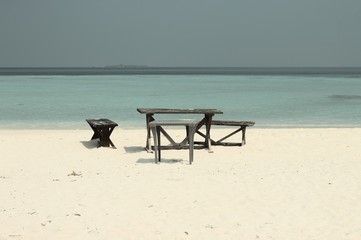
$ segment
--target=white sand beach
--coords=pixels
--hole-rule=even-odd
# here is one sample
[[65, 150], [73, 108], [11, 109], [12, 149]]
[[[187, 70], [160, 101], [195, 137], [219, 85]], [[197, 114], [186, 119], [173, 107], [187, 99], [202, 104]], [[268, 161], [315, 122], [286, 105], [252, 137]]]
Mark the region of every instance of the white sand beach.
[[[115, 129], [111, 137], [117, 148], [96, 148], [96, 141], [89, 141], [93, 131], [86, 130], [0, 130], [0, 240], [19, 239], [29, 240], [52, 239], [153, 239], [276, 239], [280, 240], [299, 239], [309, 240], [352, 239], [361, 240], [361, 128], [317, 129], [247, 129], [247, 145], [240, 147], [213, 146], [213, 153], [203, 150], [195, 150], [193, 164], [189, 166], [187, 150], [172, 150], [162, 151], [162, 163], [155, 164], [153, 154], [144, 151], [146, 129]], [[212, 135], [220, 134], [224, 129], [213, 129]]]

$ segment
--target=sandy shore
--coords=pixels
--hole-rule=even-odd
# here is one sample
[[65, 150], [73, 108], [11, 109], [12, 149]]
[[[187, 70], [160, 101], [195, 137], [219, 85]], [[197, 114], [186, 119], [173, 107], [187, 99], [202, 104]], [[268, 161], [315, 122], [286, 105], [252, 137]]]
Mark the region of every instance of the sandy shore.
[[[361, 239], [361, 129], [264, 129], [250, 128], [247, 132], [247, 145], [240, 147], [213, 146], [213, 154], [203, 150], [195, 150], [193, 165], [188, 164], [188, 150], [168, 150], [162, 152], [163, 162], [154, 165], [154, 155], [142, 150], [145, 143], [145, 129], [128, 130], [116, 128], [111, 137], [117, 148], [96, 148], [96, 142], [88, 140], [92, 134], [91, 130], [0, 130], [0, 240], [15, 239], [153, 239], [306, 239]], [[213, 136], [225, 130], [213, 129]], [[182, 134], [178, 129], [175, 134]]]

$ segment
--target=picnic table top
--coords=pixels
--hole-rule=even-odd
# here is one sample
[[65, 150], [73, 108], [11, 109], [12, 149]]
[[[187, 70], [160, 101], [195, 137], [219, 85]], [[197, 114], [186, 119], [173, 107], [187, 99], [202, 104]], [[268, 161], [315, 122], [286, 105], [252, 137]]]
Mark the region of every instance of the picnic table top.
[[166, 125], [171, 126], [184, 125], [189, 126], [191, 125], [195, 126], [199, 124], [200, 120], [190, 119], [181, 119], [177, 120], [157, 120], [150, 122], [150, 126], [157, 126]]
[[137, 108], [137, 110], [139, 113], [146, 114], [223, 114], [223, 112], [217, 109], [177, 109], [159, 108]]

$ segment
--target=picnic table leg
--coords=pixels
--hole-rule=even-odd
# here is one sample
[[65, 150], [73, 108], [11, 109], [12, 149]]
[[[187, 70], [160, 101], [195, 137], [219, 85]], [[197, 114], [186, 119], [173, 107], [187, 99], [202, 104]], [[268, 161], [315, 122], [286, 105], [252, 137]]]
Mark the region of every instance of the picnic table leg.
[[152, 152], [151, 145], [151, 131], [149, 125], [150, 122], [154, 120], [153, 115], [154, 114], [146, 114], [146, 123], [147, 131], [146, 148], [147, 152], [151, 153]]
[[157, 133], [156, 126], [155, 126], [151, 128], [153, 134], [154, 144], [155, 161], [156, 164], [158, 161], [158, 138]]
[[208, 152], [212, 153], [213, 152], [211, 148], [210, 130], [211, 127], [212, 115], [210, 115], [206, 114], [205, 116], [206, 132], [205, 144], [208, 149]]
[[[186, 126], [186, 136], [189, 136], [190, 131], [189, 126]], [[187, 138], [187, 142], [189, 145], [189, 138]]]
[[160, 128], [159, 126], [155, 126], [151, 128], [153, 136], [154, 142], [154, 147], [155, 159], [155, 163], [156, 163], [160, 162], [161, 156], [161, 149], [160, 132]]

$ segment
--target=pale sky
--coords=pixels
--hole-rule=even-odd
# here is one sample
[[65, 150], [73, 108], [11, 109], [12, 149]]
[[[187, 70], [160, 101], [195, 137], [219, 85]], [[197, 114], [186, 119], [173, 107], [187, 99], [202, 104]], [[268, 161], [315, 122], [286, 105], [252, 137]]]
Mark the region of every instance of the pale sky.
[[0, 0], [0, 67], [99, 67], [118, 64], [176, 67], [285, 67], [290, 66], [301, 67], [333, 66], [342, 67], [347, 66], [361, 67], [361, 0], [355, 0]]

